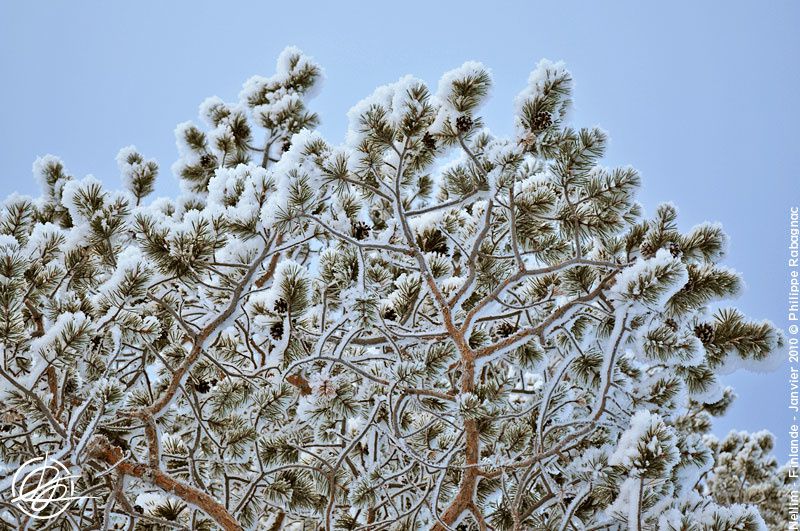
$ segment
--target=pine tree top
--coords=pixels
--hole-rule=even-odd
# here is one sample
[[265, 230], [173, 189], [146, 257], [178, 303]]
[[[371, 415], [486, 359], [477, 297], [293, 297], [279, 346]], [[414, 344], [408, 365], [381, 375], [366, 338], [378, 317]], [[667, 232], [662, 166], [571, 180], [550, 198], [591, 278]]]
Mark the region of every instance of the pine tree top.
[[[789, 480], [774, 460], [766, 434], [733, 435], [721, 443], [705, 436], [736, 395], [717, 381], [719, 372], [775, 364], [784, 337], [770, 322], [753, 321], [721, 303], [741, 291], [740, 275], [722, 264], [728, 240], [719, 225], [708, 223], [680, 232], [675, 207], [667, 202], [647, 217], [635, 199], [641, 181], [636, 169], [601, 165], [608, 137], [604, 130], [570, 125], [572, 77], [564, 64], [541, 60], [515, 101], [515, 132], [508, 139], [491, 135], [480, 113], [492, 87], [488, 68], [472, 61], [444, 75], [435, 92], [411, 75], [378, 89], [351, 109], [345, 144], [333, 145], [314, 129], [320, 121], [310, 102], [322, 77], [322, 68], [295, 47], [280, 55], [274, 76], [249, 78], [235, 103], [209, 97], [199, 108], [204, 125], [181, 123], [176, 130], [180, 159], [171, 167], [181, 184], [179, 197], [149, 200], [160, 166], [130, 145], [117, 158], [125, 189], [108, 190], [94, 178], [75, 179], [57, 157], [45, 156], [33, 165], [43, 193], [38, 199], [11, 196], [0, 215], [0, 392], [0, 457], [14, 467], [43, 451], [60, 457], [80, 476], [77, 489], [100, 499], [93, 507], [76, 504], [61, 516], [102, 526], [133, 521], [137, 529], [180, 526], [198, 529], [558, 529], [762, 529], [785, 522], [786, 514], [756, 494], [762, 489], [787, 497]], [[21, 524], [25, 516], [11, 504], [1, 518], [9, 527]], [[742, 480], [735, 497], [726, 486]]]

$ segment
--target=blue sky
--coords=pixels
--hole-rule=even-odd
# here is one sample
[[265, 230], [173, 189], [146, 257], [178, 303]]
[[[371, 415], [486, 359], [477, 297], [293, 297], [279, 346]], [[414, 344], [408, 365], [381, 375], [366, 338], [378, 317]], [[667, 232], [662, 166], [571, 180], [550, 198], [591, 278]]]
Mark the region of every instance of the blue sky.
[[[410, 72], [434, 85], [443, 72], [474, 58], [493, 70], [495, 87], [484, 116], [495, 133], [511, 132], [512, 101], [540, 57], [566, 61], [576, 80], [574, 124], [603, 126], [612, 136], [606, 164], [632, 164], [644, 175], [640, 200], [650, 213], [660, 201], [672, 201], [680, 208], [682, 229], [706, 220], [721, 221], [732, 240], [727, 264], [743, 273], [748, 287], [736, 304], [751, 317], [768, 318], [785, 327], [788, 206], [800, 203], [797, 168], [800, 79], [800, 3], [792, 1], [752, 2], [433, 2], [303, 2], [186, 2], [19, 2], [0, 0], [0, 198], [14, 192], [37, 194], [30, 167], [36, 156], [51, 152], [62, 157], [73, 175], [92, 174], [112, 186], [120, 184], [114, 156], [121, 147], [134, 143], [146, 156], [157, 158], [162, 168], [157, 194], [174, 196], [178, 185], [168, 169], [176, 157], [173, 132], [176, 123], [196, 118], [198, 104], [210, 94], [234, 101], [244, 80], [254, 74], [271, 75], [277, 55], [288, 43], [299, 46], [325, 66], [327, 78], [321, 94], [311, 104], [322, 116], [321, 132], [334, 143], [344, 139], [347, 110], [376, 87]], [[738, 373], [726, 379], [740, 394], [730, 414], [716, 423], [715, 431], [771, 429], [784, 444], [789, 423], [787, 371], [784, 367], [771, 374]]]

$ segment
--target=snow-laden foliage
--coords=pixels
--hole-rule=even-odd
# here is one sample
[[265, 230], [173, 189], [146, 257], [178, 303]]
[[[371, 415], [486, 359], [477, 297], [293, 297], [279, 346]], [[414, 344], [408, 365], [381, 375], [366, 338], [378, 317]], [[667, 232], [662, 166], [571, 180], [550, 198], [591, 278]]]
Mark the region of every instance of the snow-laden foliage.
[[600, 165], [608, 135], [599, 129], [568, 125], [572, 78], [563, 64], [541, 61], [515, 102], [515, 137], [498, 139], [485, 129], [479, 112], [491, 89], [490, 71], [474, 61], [444, 75], [435, 93], [413, 76], [385, 86], [352, 108], [345, 144], [334, 146], [313, 130], [319, 120], [308, 105], [321, 80], [321, 68], [295, 48], [281, 54], [275, 75], [247, 80], [237, 103], [211, 97], [200, 106], [204, 127], [186, 122], [176, 129], [180, 158], [172, 168], [182, 184], [179, 197], [149, 200], [159, 166], [129, 146], [117, 156], [125, 190], [108, 190], [95, 178], [74, 179], [56, 156], [41, 157], [33, 167], [43, 191], [39, 198], [9, 197], [0, 216], [0, 361], [2, 526], [23, 527], [30, 521], [9, 501], [11, 476], [19, 464], [48, 452], [78, 474], [77, 501], [53, 523], [65, 529], [255, 529], [528, 530], [533, 529], [760, 530], [783, 521], [776, 496], [787, 496], [787, 476], [768, 455], [772, 441], [765, 435], [736, 434], [721, 442], [704, 437], [735, 396], [716, 380], [720, 371], [774, 363], [783, 341], [769, 322], [753, 322], [722, 302], [741, 290], [739, 275], [721, 264], [727, 240], [719, 225], [702, 224], [686, 232], [678, 231], [676, 207], [666, 203], [646, 217], [634, 199], [641, 180], [635, 169]]

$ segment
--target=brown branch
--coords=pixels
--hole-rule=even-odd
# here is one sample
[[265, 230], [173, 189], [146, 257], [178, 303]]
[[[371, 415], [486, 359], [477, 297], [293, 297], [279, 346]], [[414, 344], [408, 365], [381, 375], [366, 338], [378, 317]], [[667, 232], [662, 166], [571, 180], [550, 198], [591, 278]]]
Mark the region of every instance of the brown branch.
[[49, 403], [49, 407], [56, 419], [59, 420], [60, 414], [59, 404], [58, 381], [57, 373], [55, 367], [49, 365], [46, 370], [47, 383], [49, 391], [52, 395]]
[[280, 530], [285, 519], [285, 514], [283, 511], [279, 511], [274, 522], [270, 527], [268, 531], [280, 531]]
[[[404, 156], [408, 146], [408, 139], [401, 154], [394, 185], [395, 206], [403, 234], [419, 267], [421, 273], [441, 314], [444, 327], [450, 339], [455, 345], [460, 356], [463, 369], [460, 382], [460, 392], [471, 393], [475, 390], [475, 367], [476, 353], [470, 346], [463, 330], [455, 324], [451, 305], [437, 285], [424, 255], [418, 245], [407, 219], [401, 196], [401, 180]], [[441, 521], [436, 523], [431, 529], [437, 531], [444, 531], [443, 522], [448, 526], [457, 520], [462, 513], [469, 510], [474, 503], [474, 496], [478, 480], [478, 463], [480, 455], [480, 435], [476, 420], [470, 419], [464, 421], [465, 449], [465, 465], [456, 496], [441, 517]], [[491, 201], [487, 207], [487, 226], [491, 210]], [[480, 246], [477, 240], [472, 253]]]
[[159, 469], [145, 464], [135, 462], [128, 459], [123, 460], [122, 450], [103, 439], [97, 438], [93, 442], [90, 452], [92, 457], [115, 467], [117, 473], [137, 478], [152, 484], [190, 504], [197, 507], [214, 520], [224, 531], [243, 531], [243, 527], [239, 523], [214, 497], [191, 486], [185, 484]]
[[[269, 265], [263, 275], [258, 278], [253, 284], [258, 288], [260, 288], [264, 286], [268, 280], [272, 278], [280, 256], [280, 253], [275, 253], [272, 257], [270, 261]], [[278, 234], [275, 241], [275, 246], [280, 246], [283, 242], [283, 234]]]
[[145, 421], [144, 429], [148, 450], [148, 464], [152, 467], [156, 468], [160, 467], [160, 447], [158, 439], [158, 433], [156, 424], [154, 419], [151, 417]]
[[[480, 433], [478, 427], [477, 420], [473, 419], [464, 419], [465, 449], [464, 453], [466, 466], [463, 470], [461, 479], [456, 496], [441, 516], [441, 521], [436, 523], [430, 530], [435, 531], [445, 531], [442, 521], [448, 526], [452, 524], [466, 511], [471, 511], [475, 505], [474, 496], [479, 478], [479, 470], [477, 466], [480, 455]], [[475, 388], [475, 360], [474, 355], [462, 353], [462, 357], [464, 369], [461, 380], [461, 393], [472, 393]]]

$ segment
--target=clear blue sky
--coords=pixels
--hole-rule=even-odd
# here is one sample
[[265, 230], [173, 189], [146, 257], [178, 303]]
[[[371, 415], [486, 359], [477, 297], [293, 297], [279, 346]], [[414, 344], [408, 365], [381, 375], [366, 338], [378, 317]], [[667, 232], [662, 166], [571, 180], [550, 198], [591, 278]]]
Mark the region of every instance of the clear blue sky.
[[[574, 123], [603, 126], [612, 136], [607, 164], [632, 164], [643, 173], [641, 200], [648, 212], [665, 199], [678, 205], [684, 230], [703, 220], [721, 221], [732, 239], [728, 264], [744, 273], [748, 288], [736, 304], [751, 316], [785, 324], [787, 209], [800, 201], [797, 167], [800, 82], [800, 3], [794, 1], [638, 2], [391, 2], [256, 2], [144, 1], [29, 2], [0, 0], [0, 197], [15, 192], [37, 194], [30, 172], [34, 157], [50, 152], [61, 156], [75, 176], [91, 173], [113, 187], [120, 182], [114, 158], [120, 147], [133, 144], [162, 165], [158, 194], [175, 195], [178, 185], [168, 169], [176, 157], [173, 132], [176, 123], [196, 118], [198, 103], [211, 94], [235, 101], [242, 82], [253, 74], [271, 75], [277, 55], [287, 44], [296, 44], [326, 67], [327, 81], [312, 107], [322, 114], [322, 133], [334, 143], [344, 139], [347, 109], [378, 86], [410, 72], [434, 85], [442, 73], [470, 59], [482, 61], [494, 71], [495, 88], [485, 116], [496, 133], [510, 132], [512, 101], [540, 57], [566, 61], [576, 80]], [[788, 425], [786, 367], [767, 375], [740, 373], [728, 378], [741, 396], [728, 416], [717, 423], [715, 431], [771, 429], [784, 444]]]

